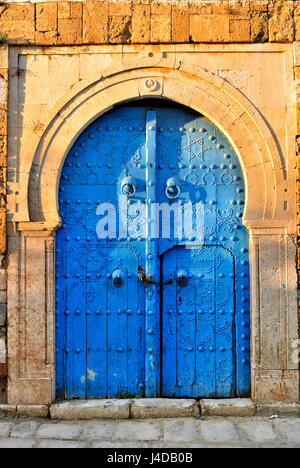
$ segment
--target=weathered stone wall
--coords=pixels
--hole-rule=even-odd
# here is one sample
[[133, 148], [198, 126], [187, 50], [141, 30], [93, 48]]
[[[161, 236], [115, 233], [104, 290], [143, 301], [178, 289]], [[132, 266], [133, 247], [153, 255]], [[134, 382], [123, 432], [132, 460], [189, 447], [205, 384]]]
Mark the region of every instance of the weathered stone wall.
[[7, 157], [7, 125], [8, 73], [8, 47], [0, 44], [0, 403], [5, 398], [6, 378], [7, 372], [6, 349], [6, 328], [7, 304], [6, 281], [6, 272], [2, 265], [4, 262], [3, 254], [5, 254], [6, 248], [6, 179]]
[[164, 1], [160, 3], [151, 0], [131, 1], [89, 1], [75, 2], [53, 1], [32, 3], [28, 1], [21, 3], [7, 0], [0, 8], [0, 32], [6, 36], [9, 44], [57, 45], [102, 44], [176, 43], [237, 43], [260, 42], [292, 42], [300, 39], [300, 1], [280, 0], [224, 0]]

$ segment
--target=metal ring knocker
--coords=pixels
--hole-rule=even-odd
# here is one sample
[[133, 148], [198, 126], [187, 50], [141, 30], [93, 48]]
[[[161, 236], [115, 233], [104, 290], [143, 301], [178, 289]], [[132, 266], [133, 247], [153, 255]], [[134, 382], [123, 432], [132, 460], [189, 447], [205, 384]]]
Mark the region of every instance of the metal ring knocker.
[[188, 284], [188, 274], [187, 272], [183, 270], [179, 270], [177, 273], [177, 284], [181, 287], [186, 287]]
[[170, 199], [174, 199], [178, 198], [181, 192], [180, 186], [178, 180], [174, 177], [172, 177], [167, 180], [165, 192], [167, 197]]
[[121, 189], [122, 193], [128, 197], [132, 197], [136, 192], [136, 180], [132, 177], [126, 177], [122, 180], [121, 185]]
[[114, 286], [118, 288], [119, 288], [123, 285], [124, 281], [124, 274], [121, 270], [117, 269], [112, 274], [112, 281]]

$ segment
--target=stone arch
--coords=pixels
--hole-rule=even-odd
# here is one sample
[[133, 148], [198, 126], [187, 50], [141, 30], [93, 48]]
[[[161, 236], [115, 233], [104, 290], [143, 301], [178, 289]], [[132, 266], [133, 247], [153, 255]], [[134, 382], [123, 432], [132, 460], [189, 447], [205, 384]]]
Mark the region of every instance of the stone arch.
[[44, 222], [56, 228], [60, 223], [57, 202], [57, 193], [60, 173], [66, 155], [81, 132], [94, 120], [116, 105], [133, 100], [152, 97], [171, 100], [196, 110], [210, 119], [231, 142], [240, 160], [244, 175], [246, 190], [246, 199], [244, 222], [248, 227], [269, 226], [275, 225], [279, 227], [285, 226], [288, 213], [284, 209], [284, 201], [285, 173], [278, 148], [270, 130], [262, 117], [249, 100], [240, 92], [223, 79], [201, 68], [184, 62], [179, 69], [161, 68], [143, 68], [116, 72], [94, 83], [79, 83], [72, 91], [56, 104], [44, 121], [43, 130], [35, 136], [35, 142], [27, 152], [21, 172], [29, 175], [24, 177], [20, 196], [23, 206], [19, 207], [19, 213], [23, 213], [22, 221]]
[[55, 230], [60, 224], [57, 195], [61, 169], [71, 147], [83, 130], [93, 121], [116, 105], [134, 100], [152, 97], [172, 100], [202, 113], [218, 127], [233, 145], [243, 170], [246, 190], [246, 202], [243, 222], [249, 229], [249, 249], [251, 284], [251, 342], [252, 398], [258, 401], [297, 401], [299, 397], [299, 365], [293, 361], [292, 344], [297, 337], [297, 278], [295, 266], [296, 247], [292, 235], [295, 231], [295, 204], [285, 202], [287, 187], [284, 164], [276, 140], [263, 116], [245, 96], [226, 81], [185, 59], [178, 61], [175, 53], [158, 53], [154, 47], [152, 57], [143, 47], [139, 55], [125, 54], [114, 60], [114, 65], [102, 72], [101, 78], [95, 82], [83, 81], [74, 86], [43, 119], [32, 134], [19, 166], [19, 188], [17, 208], [12, 214], [16, 231], [9, 240], [8, 299], [8, 351], [9, 359], [8, 404], [50, 404], [55, 398], [55, 344], [54, 340], [55, 294], [54, 274]]

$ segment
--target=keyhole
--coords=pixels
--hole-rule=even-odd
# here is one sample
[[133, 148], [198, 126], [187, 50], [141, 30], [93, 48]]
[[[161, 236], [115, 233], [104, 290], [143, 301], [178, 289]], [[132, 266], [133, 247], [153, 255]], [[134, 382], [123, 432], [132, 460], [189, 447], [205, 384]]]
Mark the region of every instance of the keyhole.
[[178, 303], [181, 304], [182, 303], [182, 299], [179, 295], [178, 299]]

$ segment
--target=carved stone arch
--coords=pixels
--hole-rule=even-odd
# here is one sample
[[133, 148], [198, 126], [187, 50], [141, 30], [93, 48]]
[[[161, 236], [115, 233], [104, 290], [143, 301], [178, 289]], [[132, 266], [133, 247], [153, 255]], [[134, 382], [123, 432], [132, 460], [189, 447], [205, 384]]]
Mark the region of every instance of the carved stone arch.
[[297, 337], [297, 280], [295, 266], [296, 248], [290, 234], [295, 232], [295, 205], [284, 202], [287, 188], [285, 164], [274, 136], [263, 116], [245, 96], [226, 81], [184, 59], [177, 65], [175, 54], [166, 54], [165, 65], [161, 54], [154, 53], [152, 58], [132, 59], [116, 59], [115, 65], [102, 73], [101, 79], [92, 83], [88, 81], [78, 82], [53, 108], [42, 120], [39, 127], [29, 141], [28, 147], [20, 161], [17, 206], [12, 218], [16, 229], [9, 242], [8, 295], [8, 350], [9, 360], [8, 403], [13, 404], [49, 404], [55, 399], [55, 300], [54, 266], [55, 232], [60, 223], [58, 208], [58, 190], [60, 175], [67, 154], [78, 137], [91, 122], [118, 104], [134, 100], [152, 97], [174, 101], [196, 110], [212, 121], [231, 142], [239, 159], [244, 175], [246, 191], [246, 201], [243, 221], [249, 229], [249, 238], [251, 282], [251, 335], [252, 397], [258, 401], [297, 401], [299, 397], [299, 365], [293, 361], [292, 343]]
[[[247, 98], [222, 78], [200, 68], [184, 63], [179, 71], [166, 68], [144, 68], [116, 73], [93, 84], [81, 83], [59, 102], [55, 106], [43, 122], [45, 130], [37, 136], [33, 146], [35, 150], [30, 149], [24, 161], [23, 174], [29, 174], [28, 179], [23, 181], [21, 189], [23, 193], [20, 197], [24, 204], [18, 211], [27, 214], [27, 218], [19, 221], [40, 221], [54, 226], [59, 224], [57, 201], [57, 192], [60, 172], [66, 155], [82, 131], [94, 120], [113, 107], [121, 103], [146, 97], [152, 97], [168, 99], [192, 108], [206, 116], [224, 133], [234, 147], [239, 158], [244, 174], [246, 190], [246, 199], [244, 222], [247, 226], [269, 225], [284, 226], [288, 213], [283, 210], [285, 184], [284, 169], [276, 143], [270, 130], [262, 117]], [[153, 80], [156, 84], [152, 90], [146, 87], [147, 80]]]

